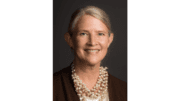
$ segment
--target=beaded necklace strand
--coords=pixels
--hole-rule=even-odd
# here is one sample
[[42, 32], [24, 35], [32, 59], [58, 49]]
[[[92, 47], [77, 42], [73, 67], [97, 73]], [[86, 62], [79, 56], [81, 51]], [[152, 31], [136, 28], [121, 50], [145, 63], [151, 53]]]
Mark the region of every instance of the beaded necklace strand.
[[80, 80], [78, 75], [77, 75], [75, 71], [74, 64], [71, 65], [72, 69], [72, 77], [74, 84], [75, 90], [80, 99], [80, 101], [87, 101], [86, 97], [87, 97], [93, 100], [98, 98], [99, 96], [100, 98], [100, 100], [98, 101], [103, 101], [104, 97], [105, 99], [104, 95], [107, 93], [108, 85], [108, 72], [106, 71], [107, 67], [103, 68], [104, 67], [99, 67], [99, 76], [97, 81], [94, 87], [90, 90], [86, 87], [86, 84], [85, 84]]

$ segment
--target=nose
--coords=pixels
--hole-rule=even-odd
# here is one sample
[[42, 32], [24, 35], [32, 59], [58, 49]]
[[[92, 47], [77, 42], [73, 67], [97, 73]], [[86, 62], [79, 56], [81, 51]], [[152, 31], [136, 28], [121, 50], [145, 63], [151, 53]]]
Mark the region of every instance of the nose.
[[96, 46], [97, 44], [97, 39], [95, 35], [91, 34], [89, 37], [88, 43], [86, 43], [90, 46]]

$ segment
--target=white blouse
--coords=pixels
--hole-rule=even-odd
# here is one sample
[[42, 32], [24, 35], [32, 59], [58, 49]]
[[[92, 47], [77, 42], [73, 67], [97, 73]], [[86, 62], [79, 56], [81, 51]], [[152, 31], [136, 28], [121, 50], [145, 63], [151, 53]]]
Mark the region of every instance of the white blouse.
[[[108, 91], [103, 95], [105, 96], [103, 100], [104, 101], [109, 101], [109, 96]], [[100, 96], [96, 99], [90, 99], [89, 97], [85, 97], [86, 99], [86, 101], [99, 101], [99, 100], [101, 96]]]

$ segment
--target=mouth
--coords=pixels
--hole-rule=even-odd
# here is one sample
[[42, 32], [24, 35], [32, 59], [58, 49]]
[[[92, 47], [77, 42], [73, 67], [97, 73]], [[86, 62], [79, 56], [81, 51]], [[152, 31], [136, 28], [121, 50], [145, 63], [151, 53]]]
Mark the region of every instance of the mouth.
[[101, 50], [96, 49], [87, 49], [84, 51], [91, 52], [97, 52]]

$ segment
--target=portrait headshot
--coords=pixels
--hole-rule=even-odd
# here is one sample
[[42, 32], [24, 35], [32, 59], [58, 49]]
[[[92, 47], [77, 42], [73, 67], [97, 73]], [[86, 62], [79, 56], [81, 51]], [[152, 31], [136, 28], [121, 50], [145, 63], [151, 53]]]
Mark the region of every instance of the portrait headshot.
[[127, 101], [127, 0], [118, 1], [118, 0], [84, 0], [60, 0], [53, 0], [53, 101]]
[[28, 98], [31, 101], [88, 101], [157, 101], [180, 101], [180, 79], [179, 81], [180, 73], [180, 49], [179, 45], [180, 31], [180, 14], [178, 13], [180, 8], [178, 0], [171, 2], [167, 1], [149, 0], [130, 0], [132, 1], [123, 0], [42, 0], [13, 0], [11, 1], [1, 0], [1, 28], [0, 33], [1, 48], [0, 57], [1, 61], [0, 65], [1, 83], [0, 89], [1, 93], [0, 101], [23, 101]]

